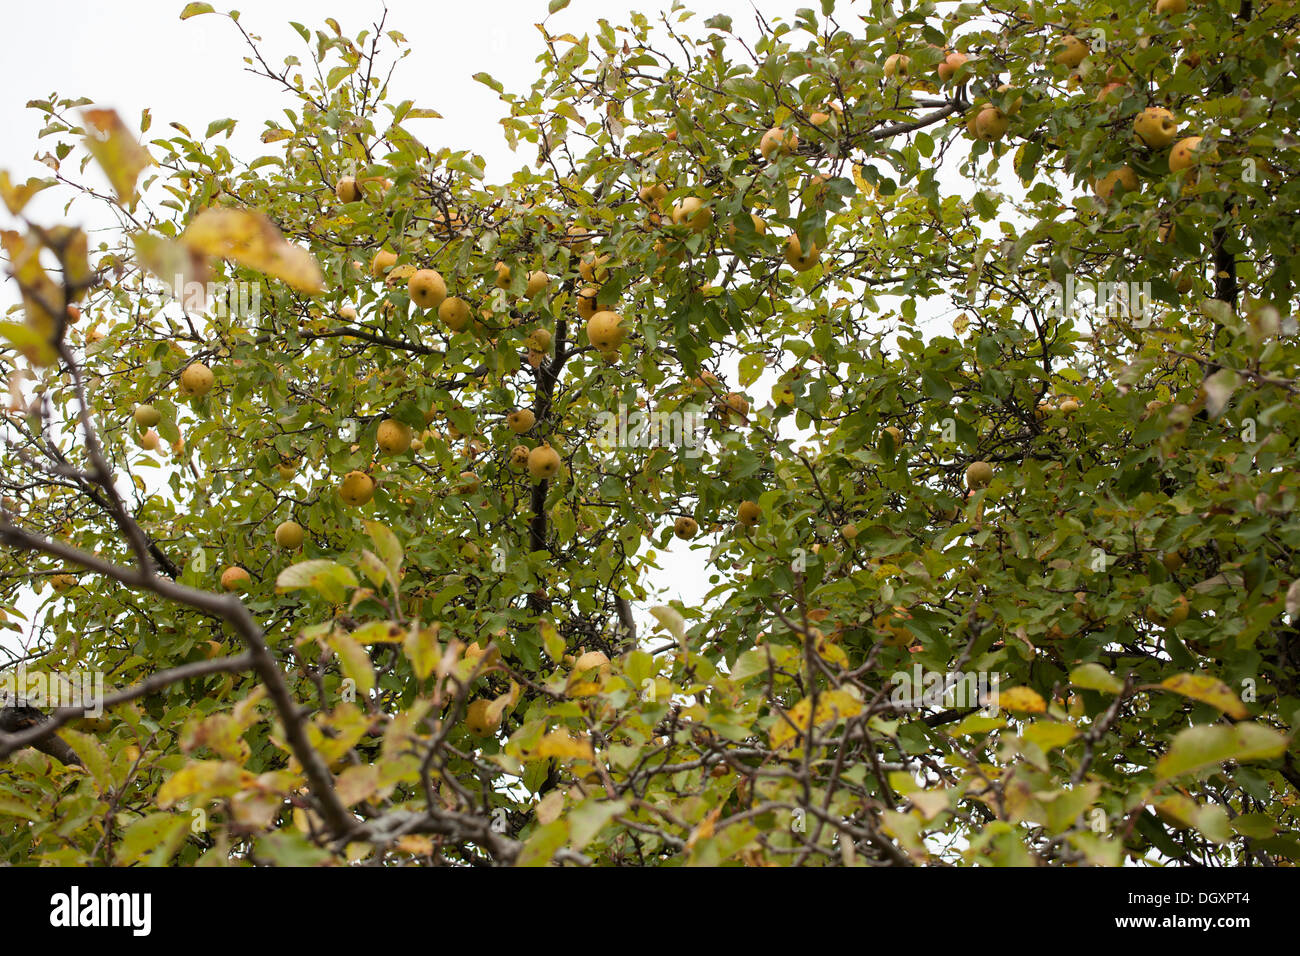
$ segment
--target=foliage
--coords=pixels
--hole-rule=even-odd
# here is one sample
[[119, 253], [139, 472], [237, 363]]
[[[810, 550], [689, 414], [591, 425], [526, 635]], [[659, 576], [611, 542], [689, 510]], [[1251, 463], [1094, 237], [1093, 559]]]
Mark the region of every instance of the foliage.
[[[22, 222], [4, 241], [24, 302], [6, 325], [1, 364], [19, 379], [0, 458], [0, 604], [44, 671], [100, 670], [126, 700], [60, 731], [81, 765], [0, 740], [3, 860], [66, 863], [592, 862], [597, 864], [1286, 863], [1299, 859], [1295, 727], [1300, 700], [1300, 523], [1296, 522], [1299, 190], [1295, 174], [1300, 18], [1291, 3], [1193, 0], [1186, 14], [1097, 1], [822, 4], [746, 27], [672, 12], [545, 38], [531, 90], [502, 94], [505, 137], [536, 163], [496, 183], [473, 152], [428, 145], [413, 131], [436, 112], [387, 98], [389, 65], [410, 52], [397, 30], [299, 29], [307, 52], [273, 69], [250, 36], [250, 61], [287, 103], [251, 161], [226, 148], [233, 121], [159, 131], [66, 97], [39, 101], [48, 179], [0, 185], [14, 217], [45, 187], [114, 211], [111, 236]], [[701, 413], [699, 447], [602, 444], [603, 413]], [[633, 613], [654, 600], [680, 520], [710, 564], [706, 602]], [[997, 713], [949, 698], [902, 707], [899, 673], [997, 675]], [[1187, 171], [1133, 133], [1147, 107], [1171, 109], [1183, 137], [1204, 137]], [[159, 294], [177, 276], [256, 292], [256, 314]], [[465, 325], [412, 303], [411, 273], [431, 268], [470, 309]], [[1132, 300], [1120, 311], [1105, 290], [1060, 309], [1059, 288], [1119, 282]], [[555, 448], [560, 473], [539, 482], [512, 450]], [[211, 392], [183, 395], [180, 373], [197, 361], [215, 374]], [[373, 498], [354, 508], [338, 492], [353, 471], [374, 479]], [[585, 311], [614, 310], [624, 335], [588, 337]], [[306, 532], [301, 550], [277, 546], [275, 528], [290, 519]], [[251, 576], [239, 599], [217, 593], [230, 566]], [[952, 49], [969, 55], [946, 83], [936, 73]], [[1073, 34], [1091, 54], [1065, 64]]]

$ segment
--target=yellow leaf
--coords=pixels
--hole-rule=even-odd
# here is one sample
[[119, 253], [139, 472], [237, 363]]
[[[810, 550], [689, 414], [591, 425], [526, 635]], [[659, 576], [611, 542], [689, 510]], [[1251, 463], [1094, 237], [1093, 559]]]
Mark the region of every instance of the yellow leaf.
[[[805, 698], [785, 713], [789, 720], [781, 719], [770, 730], [770, 745], [775, 749], [791, 745], [798, 734], [805, 733], [809, 730], [809, 715], [812, 709], [811, 698]], [[861, 713], [862, 705], [860, 701], [844, 690], [834, 690], [821, 693], [818, 697], [815, 725], [820, 726], [831, 720], [837, 722]]]
[[319, 265], [309, 252], [286, 241], [280, 232], [270, 220], [255, 211], [222, 207], [211, 207], [202, 211], [190, 224], [182, 235], [182, 240], [191, 250], [207, 255], [230, 259], [279, 279], [302, 292], [314, 294], [324, 291], [324, 279]]
[[923, 820], [928, 821], [933, 819], [941, 812], [948, 809], [949, 803], [948, 793], [944, 790], [930, 791], [919, 790], [909, 795], [914, 808], [920, 815]]
[[160, 808], [167, 809], [184, 799], [200, 793], [213, 797], [231, 796], [250, 785], [256, 778], [237, 764], [226, 761], [194, 761], [170, 777], [158, 790], [157, 801]]
[[70, 301], [79, 301], [91, 284], [94, 274], [89, 262], [88, 238], [85, 232], [79, 228], [62, 226], [49, 230], [49, 244], [57, 250], [59, 258], [64, 270], [64, 282], [71, 290]]
[[357, 689], [362, 693], [369, 693], [375, 687], [375, 674], [369, 653], [365, 647], [353, 640], [349, 634], [341, 633], [330, 636], [328, 643], [338, 656], [343, 673], [354, 681]]
[[418, 677], [422, 680], [428, 677], [438, 662], [441, 650], [438, 640], [440, 625], [436, 622], [427, 627], [413, 626], [403, 644], [403, 650]]
[[88, 109], [82, 113], [90, 132], [85, 139], [85, 145], [106, 173], [120, 203], [134, 200], [137, 179], [141, 171], [154, 162], [147, 151], [138, 143], [114, 110]]
[[372, 796], [379, 788], [379, 770], [374, 764], [360, 764], [350, 766], [337, 776], [335, 783], [336, 793], [345, 806], [352, 806]]
[[180, 19], [185, 20], [202, 14], [214, 12], [214, 8], [209, 3], [203, 2], [192, 2], [187, 4], [181, 13]]
[[205, 256], [190, 249], [180, 241], [165, 238], [149, 233], [136, 233], [132, 238], [139, 262], [151, 273], [169, 286], [174, 291], [179, 290], [185, 310], [200, 312], [206, 307], [210, 271]]
[[430, 837], [418, 835], [407, 835], [398, 839], [395, 845], [398, 850], [416, 856], [427, 856], [433, 853], [433, 842]]
[[0, 196], [11, 214], [18, 215], [34, 194], [52, 185], [52, 181], [30, 178], [22, 185], [14, 185], [7, 170], [0, 170]]
[[583, 737], [575, 737], [564, 731], [557, 730], [547, 733], [539, 742], [534, 754], [538, 758], [582, 759], [590, 761], [594, 759], [594, 752], [590, 741]]
[[405, 642], [409, 635], [400, 625], [390, 621], [374, 621], [354, 630], [351, 634], [352, 639], [361, 644], [366, 645], [386, 643], [396, 644]]
[[1038, 721], [1030, 724], [1023, 730], [1022, 737], [1026, 740], [1037, 745], [1045, 751], [1068, 744], [1077, 734], [1079, 730], [1073, 724], [1060, 722], [1046, 721]]
[[1045, 701], [1037, 692], [1030, 688], [1023, 686], [1018, 686], [999, 692], [997, 700], [999, 706], [1009, 711], [1027, 713], [1044, 713], [1046, 709]]
[[564, 806], [564, 794], [562, 790], [556, 789], [547, 794], [538, 804], [536, 810], [536, 820], [543, 825], [550, 823], [559, 818]]
[[1248, 710], [1233, 691], [1223, 682], [1211, 676], [1183, 673], [1168, 678], [1160, 683], [1163, 688], [1190, 698], [1210, 704], [1235, 719], [1243, 719], [1249, 716]]
[[722, 811], [722, 807], [716, 807], [694, 828], [686, 844], [685, 850], [691, 851], [699, 840], [711, 839], [715, 831], [715, 824]]

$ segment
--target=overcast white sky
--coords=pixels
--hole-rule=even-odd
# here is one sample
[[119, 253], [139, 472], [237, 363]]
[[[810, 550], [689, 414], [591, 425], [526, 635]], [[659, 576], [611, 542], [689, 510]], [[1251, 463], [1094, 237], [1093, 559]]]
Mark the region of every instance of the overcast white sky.
[[[32, 159], [37, 119], [23, 104], [50, 94], [83, 95], [117, 109], [131, 125], [146, 106], [153, 110], [155, 133], [169, 121], [180, 121], [199, 134], [212, 119], [234, 117], [240, 121], [241, 140], [248, 142], [291, 101], [270, 82], [242, 71], [246, 47], [237, 29], [226, 18], [207, 15], [180, 21], [184, 0], [131, 0], [127, 3], [107, 3], [102, 0], [45, 0], [4, 4], [6, 51], [0, 62], [0, 122], [6, 134], [0, 144], [0, 166], [23, 178], [41, 173]], [[408, 98], [442, 113], [446, 119], [421, 125], [436, 144], [475, 149], [488, 159], [491, 178], [505, 178], [497, 163], [530, 162], [536, 147], [523, 149], [516, 161], [506, 147], [497, 121], [504, 108], [493, 91], [469, 78], [478, 71], [488, 71], [511, 91], [523, 92], [537, 75], [541, 36], [535, 25], [547, 17], [547, 0], [389, 0], [387, 26], [403, 32], [414, 50], [395, 75], [393, 102]], [[377, 21], [384, 5], [376, 0], [331, 4], [294, 0], [260, 0], [226, 5], [217, 0], [216, 9], [240, 8], [242, 26], [264, 39], [267, 62], [278, 68], [286, 54], [303, 54], [302, 40], [287, 24], [292, 21], [323, 29], [325, 17], [334, 16], [349, 36]], [[572, 0], [569, 7], [548, 19], [550, 32], [590, 32], [600, 17], [624, 24], [631, 9], [652, 16], [671, 5], [671, 0]], [[731, 14], [739, 26], [753, 21], [750, 0], [702, 0], [687, 5], [703, 18], [719, 12]], [[801, 6], [818, 6], [809, 0], [757, 0], [765, 16], [788, 16]], [[839, 0], [845, 11], [862, 3]]]

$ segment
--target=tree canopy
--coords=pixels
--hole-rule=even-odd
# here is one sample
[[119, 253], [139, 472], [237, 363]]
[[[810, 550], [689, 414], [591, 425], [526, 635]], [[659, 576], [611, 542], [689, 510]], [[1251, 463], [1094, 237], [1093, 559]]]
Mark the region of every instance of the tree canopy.
[[[491, 170], [436, 120], [436, 102], [393, 101], [393, 70], [417, 70], [420, 54], [392, 24], [298, 26], [300, 50], [267, 50], [240, 15], [189, 3], [192, 28], [236, 30], [281, 110], [265, 121], [260, 156], [231, 151], [232, 118], [197, 132], [63, 94], [40, 100], [39, 176], [0, 174], [14, 306], [0, 330], [9, 401], [0, 429], [0, 676], [98, 674], [105, 684], [103, 713], [32, 694], [52, 683], [12, 681], [0, 722], [0, 859], [10, 863], [789, 865], [1292, 863], [1300, 857], [1298, 484], [1299, 12], [1292, 3], [1218, 0], [821, 4], [744, 23], [672, 10], [558, 35], [542, 20], [537, 82], [525, 91], [497, 90], [518, 170]], [[705, 571], [697, 602], [658, 600], [685, 549]], [[67, 197], [62, 221], [36, 221], [27, 202], [45, 189]]]

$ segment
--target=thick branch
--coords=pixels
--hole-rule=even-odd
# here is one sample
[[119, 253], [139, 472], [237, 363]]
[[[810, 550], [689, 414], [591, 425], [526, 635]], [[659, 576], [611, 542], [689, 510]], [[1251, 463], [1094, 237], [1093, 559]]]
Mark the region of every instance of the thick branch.
[[[80, 707], [59, 708], [49, 715], [41, 714], [33, 708], [17, 706], [0, 709], [0, 730], [6, 733], [0, 737], [0, 761], [26, 746], [37, 746], [63, 725], [96, 710], [107, 710], [126, 702], [161, 691], [171, 684], [216, 673], [234, 673], [252, 669], [253, 661], [251, 654], [244, 654], [191, 663], [155, 673], [138, 683]], [[73, 753], [71, 761], [56, 754], [51, 754], [66, 763], [81, 763]]]
[[80, 566], [116, 581], [131, 589], [151, 592], [167, 600], [222, 618], [237, 632], [248, 648], [252, 666], [266, 687], [283, 725], [286, 739], [307, 780], [324, 820], [336, 836], [343, 837], [355, 830], [358, 822], [346, 809], [335, 792], [331, 773], [308, 739], [298, 704], [291, 695], [285, 676], [266, 644], [263, 632], [242, 602], [234, 597], [195, 589], [154, 574], [148, 568], [125, 568], [103, 560], [94, 555], [61, 542], [39, 536], [0, 519], [0, 542], [23, 550], [43, 553]]

